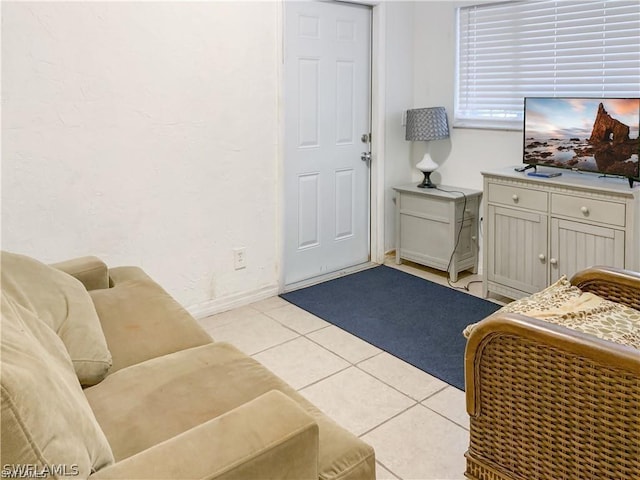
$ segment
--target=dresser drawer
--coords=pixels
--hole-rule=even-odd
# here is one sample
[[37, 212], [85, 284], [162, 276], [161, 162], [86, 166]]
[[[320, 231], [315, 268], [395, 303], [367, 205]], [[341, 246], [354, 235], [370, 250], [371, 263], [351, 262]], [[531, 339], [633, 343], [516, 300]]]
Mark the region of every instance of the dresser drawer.
[[488, 188], [489, 190], [488, 199], [489, 203], [513, 206], [540, 211], [547, 211], [548, 205], [548, 195], [546, 192], [518, 187], [490, 183]]
[[626, 210], [624, 204], [586, 198], [568, 195], [552, 193], [551, 210], [552, 214], [566, 216], [574, 219], [585, 220], [592, 222], [597, 222], [624, 227]]

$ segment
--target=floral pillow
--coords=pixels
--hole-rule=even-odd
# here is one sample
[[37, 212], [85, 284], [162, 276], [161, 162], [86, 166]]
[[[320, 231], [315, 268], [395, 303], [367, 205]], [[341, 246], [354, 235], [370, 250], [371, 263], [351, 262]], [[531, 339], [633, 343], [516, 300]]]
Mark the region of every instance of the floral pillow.
[[[607, 300], [588, 292], [583, 292], [573, 285], [564, 276], [555, 283], [543, 290], [532, 295], [515, 301], [498, 310], [497, 314], [504, 312], [516, 313], [543, 320], [596, 336], [603, 339], [640, 349], [640, 312], [630, 307]], [[467, 338], [476, 324], [468, 326], [463, 333]]]

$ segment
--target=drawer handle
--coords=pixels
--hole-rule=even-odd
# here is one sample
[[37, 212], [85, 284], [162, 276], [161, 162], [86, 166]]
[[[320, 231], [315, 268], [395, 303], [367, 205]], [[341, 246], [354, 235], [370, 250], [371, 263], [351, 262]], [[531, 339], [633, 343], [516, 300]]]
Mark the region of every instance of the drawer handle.
[[540, 261], [544, 262], [546, 258], [544, 254], [540, 253], [538, 257]]
[[513, 194], [512, 197], [513, 201], [517, 203], [519, 200], [519, 198], [517, 194]]
[[549, 261], [552, 265], [556, 265], [557, 263], [557, 259], [553, 258], [552, 257]]
[[585, 215], [588, 215], [589, 213], [589, 208], [585, 206], [583, 206], [580, 208], [581, 212]]

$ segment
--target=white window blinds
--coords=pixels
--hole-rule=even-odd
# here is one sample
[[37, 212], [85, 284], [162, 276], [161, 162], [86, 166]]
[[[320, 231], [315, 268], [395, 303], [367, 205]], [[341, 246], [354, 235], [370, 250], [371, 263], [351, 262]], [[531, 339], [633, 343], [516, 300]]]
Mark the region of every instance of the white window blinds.
[[563, 0], [555, 1], [517, 1], [462, 7], [457, 10], [458, 34], [455, 111], [453, 125], [460, 127], [522, 129], [523, 98], [527, 96], [568, 97], [640, 97], [640, 2], [636, 0], [578, 1]]

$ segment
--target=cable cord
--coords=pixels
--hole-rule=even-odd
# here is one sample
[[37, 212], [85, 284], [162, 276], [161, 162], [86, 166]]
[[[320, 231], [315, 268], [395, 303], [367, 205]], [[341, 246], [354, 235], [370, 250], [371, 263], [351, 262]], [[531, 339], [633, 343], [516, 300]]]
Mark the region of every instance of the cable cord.
[[445, 193], [452, 194], [458, 194], [462, 195], [464, 199], [463, 204], [462, 218], [460, 224], [457, 234], [456, 241], [452, 252], [446, 269], [447, 277], [447, 282], [449, 287], [460, 290], [469, 291], [469, 284], [480, 282], [478, 281], [472, 281], [468, 282], [466, 286], [457, 286], [452, 284], [450, 278], [450, 269], [454, 256], [459, 244], [464, 223], [464, 215], [466, 210], [467, 204], [467, 196], [464, 192], [460, 191], [452, 190], [445, 190], [437, 186], [436, 185], [436, 189]]

